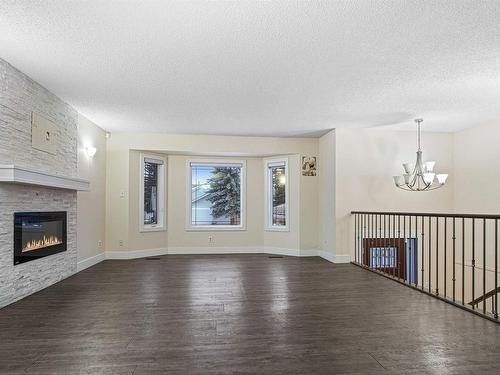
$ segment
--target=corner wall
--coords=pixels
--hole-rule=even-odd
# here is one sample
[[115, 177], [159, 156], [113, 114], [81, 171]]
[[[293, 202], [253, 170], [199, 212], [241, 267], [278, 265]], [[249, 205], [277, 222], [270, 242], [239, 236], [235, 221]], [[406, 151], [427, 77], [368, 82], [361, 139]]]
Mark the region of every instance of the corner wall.
[[336, 241], [335, 218], [336, 212], [335, 208], [336, 200], [336, 130], [333, 130], [328, 133], [319, 139], [319, 160], [318, 158], [319, 170], [318, 175], [319, 179], [318, 210], [319, 234], [318, 232], [320, 248], [332, 258], [336, 255]]
[[[106, 136], [105, 131], [78, 113], [78, 177], [86, 179], [90, 181], [90, 192], [77, 192], [77, 230], [78, 242], [77, 249], [78, 271], [86, 268], [104, 259], [105, 239], [105, 219], [106, 165]], [[90, 157], [86, 154], [85, 147], [90, 146], [96, 147], [97, 151], [93, 157]]]

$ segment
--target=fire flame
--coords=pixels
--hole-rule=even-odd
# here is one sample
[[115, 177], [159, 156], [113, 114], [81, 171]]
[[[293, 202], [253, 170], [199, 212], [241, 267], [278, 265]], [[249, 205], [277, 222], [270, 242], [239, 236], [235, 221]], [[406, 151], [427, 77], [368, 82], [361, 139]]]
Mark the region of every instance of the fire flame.
[[62, 241], [56, 236], [52, 236], [52, 235], [48, 237], [47, 236], [43, 236], [43, 238], [39, 240], [33, 240], [26, 243], [21, 252], [25, 252], [43, 248], [46, 247], [55, 245], [62, 244]]

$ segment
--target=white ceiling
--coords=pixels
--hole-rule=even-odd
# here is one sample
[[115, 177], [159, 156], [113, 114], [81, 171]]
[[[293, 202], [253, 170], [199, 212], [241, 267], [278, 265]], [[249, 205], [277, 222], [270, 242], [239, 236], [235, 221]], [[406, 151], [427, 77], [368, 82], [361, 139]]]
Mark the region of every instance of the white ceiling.
[[225, 2], [108, 1], [46, 1], [2, 0], [0, 4], [0, 56], [71, 104], [90, 119], [109, 131], [130, 131], [254, 135], [317, 135], [328, 129], [345, 126], [373, 126], [392, 125], [414, 129], [412, 119], [417, 116], [425, 117], [424, 130], [452, 131], [495, 121], [500, 123], [500, 1], [424, 0], [391, 1]]

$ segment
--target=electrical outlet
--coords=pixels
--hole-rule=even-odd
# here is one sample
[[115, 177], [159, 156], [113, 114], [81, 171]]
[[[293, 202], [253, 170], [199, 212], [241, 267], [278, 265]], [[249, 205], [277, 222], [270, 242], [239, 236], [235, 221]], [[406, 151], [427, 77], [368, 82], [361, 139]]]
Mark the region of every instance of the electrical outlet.
[[125, 196], [125, 190], [121, 189], [123, 190], [120, 190], [120, 198], [124, 198]]
[[214, 243], [214, 237], [211, 235], [209, 235], [208, 238], [208, 242], [210, 243]]
[[100, 239], [97, 243], [98, 247], [101, 248], [103, 244], [101, 240]]
[[119, 246], [123, 246], [124, 245], [124, 241], [123, 240], [119, 240]]

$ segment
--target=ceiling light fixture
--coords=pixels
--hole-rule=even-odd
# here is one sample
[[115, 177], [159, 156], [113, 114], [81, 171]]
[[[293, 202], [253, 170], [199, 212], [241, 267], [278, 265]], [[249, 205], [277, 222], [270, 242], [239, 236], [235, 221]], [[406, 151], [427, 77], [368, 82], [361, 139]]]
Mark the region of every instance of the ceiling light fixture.
[[421, 124], [424, 119], [415, 119], [417, 126], [417, 136], [418, 142], [417, 159], [415, 164], [409, 163], [404, 163], [403, 166], [405, 174], [393, 177], [396, 187], [409, 191], [428, 191], [437, 189], [445, 185], [448, 175], [449, 174], [436, 174], [434, 171], [435, 161], [431, 161], [423, 162], [421, 144]]

